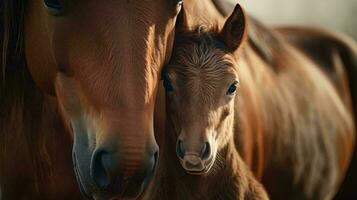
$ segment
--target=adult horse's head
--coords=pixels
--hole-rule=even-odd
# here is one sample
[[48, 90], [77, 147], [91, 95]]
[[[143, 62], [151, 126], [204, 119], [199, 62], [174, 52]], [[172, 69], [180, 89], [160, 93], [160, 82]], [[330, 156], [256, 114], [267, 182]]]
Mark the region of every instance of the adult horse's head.
[[119, 197], [136, 197], [141, 193], [153, 175], [158, 157], [158, 147], [154, 138], [153, 125], [153, 115], [154, 105], [158, 83], [159, 72], [171, 53], [172, 44], [175, 21], [181, 7], [181, 0], [109, 0], [105, 1], [89, 0], [72, 1], [68, 0], [28, 0], [25, 17], [25, 42], [28, 67], [33, 78], [40, 88], [50, 94], [55, 94], [67, 125], [71, 128], [74, 137], [73, 158], [74, 167], [81, 190], [86, 195], [97, 199]]

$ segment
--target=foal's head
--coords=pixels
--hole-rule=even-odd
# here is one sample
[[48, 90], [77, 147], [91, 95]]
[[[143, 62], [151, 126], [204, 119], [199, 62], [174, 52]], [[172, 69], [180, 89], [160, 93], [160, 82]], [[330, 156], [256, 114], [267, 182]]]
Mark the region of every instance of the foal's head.
[[168, 102], [168, 114], [173, 126], [177, 141], [176, 146], [176, 153], [184, 169], [191, 174], [202, 174], [209, 171], [216, 159], [217, 152], [225, 146], [231, 137], [233, 124], [234, 101], [239, 83], [237, 67], [234, 59], [233, 54], [240, 46], [245, 34], [245, 19], [243, 11], [239, 4], [226, 22], [222, 30], [212, 31], [187, 31], [178, 35], [175, 42], [173, 55], [170, 63], [163, 76]]

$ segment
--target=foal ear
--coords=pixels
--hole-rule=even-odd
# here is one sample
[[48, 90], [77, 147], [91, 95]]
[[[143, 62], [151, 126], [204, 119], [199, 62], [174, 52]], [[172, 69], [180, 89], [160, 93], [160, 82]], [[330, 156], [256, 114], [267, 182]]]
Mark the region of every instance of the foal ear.
[[176, 32], [184, 32], [188, 30], [189, 29], [189, 25], [187, 13], [184, 8], [184, 6], [183, 4], [180, 12], [178, 16], [177, 15], [176, 26]]
[[241, 44], [245, 36], [247, 31], [246, 28], [246, 18], [244, 12], [242, 8], [239, 4], [237, 4], [233, 12], [230, 16], [226, 21], [222, 30], [221, 31], [221, 36], [223, 40], [224, 43], [226, 44], [230, 51], [234, 51], [238, 49], [238, 48]]

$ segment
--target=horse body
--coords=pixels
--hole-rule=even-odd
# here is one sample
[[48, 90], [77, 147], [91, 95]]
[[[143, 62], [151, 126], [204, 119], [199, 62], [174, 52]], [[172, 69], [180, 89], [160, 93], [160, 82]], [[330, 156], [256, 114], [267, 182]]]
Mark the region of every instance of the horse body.
[[[262, 176], [262, 181], [272, 199], [284, 199], [288, 196], [298, 199], [331, 199], [336, 192], [344, 177], [354, 148], [355, 136], [356, 112], [352, 110], [356, 108], [356, 45], [354, 41], [347, 37], [321, 30], [302, 27], [286, 27], [268, 28], [251, 17], [249, 21], [249, 43], [246, 47], [246, 53], [238, 55], [242, 65], [241, 69], [247, 84], [242, 79], [242, 97], [240, 109], [240, 116], [236, 121], [237, 136], [236, 141], [237, 147], [244, 159], [258, 178]], [[353, 192], [353, 168], [356, 159], [354, 155], [354, 159], [346, 178], [346, 182], [342, 185], [350, 191], [339, 194], [348, 198]], [[226, 17], [231, 12], [232, 4], [227, 1], [219, 1], [215, 3]]]
[[[356, 94], [356, 80], [357, 68], [356, 60], [357, 54], [355, 41], [345, 36], [316, 28], [287, 26], [283, 27], [277, 27], [273, 30], [264, 27], [261, 31], [260, 38], [264, 38], [263, 34], [274, 32], [274, 35], [284, 39], [283, 43], [287, 42], [299, 51], [292, 50], [296, 52], [309, 60], [308, 66], [314, 65], [313, 68], [321, 70], [319, 74], [326, 74], [328, 78], [328, 82], [332, 83], [337, 93], [345, 105], [345, 109], [348, 108], [350, 113], [352, 113], [351, 103], [353, 105], [355, 122], [356, 124], [356, 103], [357, 99]], [[269, 149], [262, 147], [265, 140], [264, 134], [258, 130], [263, 129], [262, 120], [257, 111], [261, 109], [257, 104], [257, 96], [253, 95], [247, 103], [250, 104], [250, 110], [245, 118], [246, 119], [254, 120], [257, 125], [253, 127], [257, 131], [250, 131], [252, 127], [247, 124], [245, 129], [249, 130], [252, 135], [248, 134], [241, 135], [237, 138], [237, 142], [241, 144], [244, 142], [244, 148], [239, 145], [236, 147], [245, 153], [242, 155], [259, 178], [263, 173], [264, 161], [270, 159], [264, 158], [264, 152]], [[354, 171], [356, 164], [356, 153], [354, 153], [353, 159], [337, 198], [350, 198], [355, 196], [354, 185], [356, 175]], [[258, 50], [259, 55], [265, 59], [266, 63], [270, 64], [269, 58], [270, 50], [267, 46], [277, 43], [274, 36], [269, 35], [266, 41], [261, 40], [262, 44], [259, 49], [259, 41], [255, 41], [254, 50]], [[353, 143], [355, 143], [353, 127], [350, 136], [345, 137], [350, 139], [345, 149], [346, 155], [340, 155], [341, 159], [341, 166], [348, 164], [349, 156], [353, 150]], [[225, 17], [228, 16], [232, 10], [233, 2], [216, 0], [215, 2]], [[343, 169], [337, 182], [341, 181], [344, 176]], [[255, 90], [257, 86], [245, 86]], [[276, 187], [276, 192], [283, 191], [278, 187]], [[242, 120], [239, 126], [237, 123], [237, 128], [242, 125]], [[269, 141], [266, 145], [272, 146]], [[338, 150], [342, 152], [345, 150]], [[243, 122], [250, 120], [244, 120]]]
[[[262, 181], [272, 199], [284, 199], [288, 197], [294, 199], [331, 199], [337, 190], [348, 166], [354, 146], [354, 126], [351, 106], [345, 97], [349, 97], [349, 88], [345, 86], [345, 76], [338, 77], [339, 85], [343, 85], [343, 96], [337, 89], [317, 64], [312, 61], [287, 42], [278, 34], [262, 25], [254, 20], [250, 20], [250, 26], [249, 43], [238, 58], [242, 82], [242, 92], [247, 95], [242, 95], [242, 104], [238, 107], [244, 110], [236, 110], [243, 124], [237, 119], [237, 148], [247, 152], [257, 152], [248, 156], [248, 161], [253, 160], [250, 165], [264, 166], [255, 171], [258, 177], [262, 175]], [[245, 141], [255, 141], [246, 146]]]
[[[352, 105], [351, 110], [354, 109], [354, 114], [355, 126], [357, 123], [357, 114], [356, 110], [357, 106], [357, 84], [356, 80], [357, 70], [357, 45], [354, 40], [344, 35], [317, 28], [309, 27], [277, 27], [276, 30], [280, 33], [291, 43], [304, 53], [308, 57], [318, 64], [322, 71], [327, 74], [329, 78], [333, 83], [340, 95], [347, 105]], [[356, 174], [354, 169], [355, 169], [357, 162], [357, 154], [354, 153], [349, 169], [338, 193], [335, 199], [343, 199], [356, 197], [355, 190], [354, 190]]]

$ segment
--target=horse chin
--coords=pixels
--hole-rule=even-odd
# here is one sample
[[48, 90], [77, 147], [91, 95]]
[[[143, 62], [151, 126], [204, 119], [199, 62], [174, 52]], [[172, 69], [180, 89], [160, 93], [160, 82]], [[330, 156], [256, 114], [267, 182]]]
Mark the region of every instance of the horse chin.
[[209, 171], [209, 168], [205, 168], [204, 170], [200, 171], [193, 171], [185, 170], [188, 174], [198, 176], [207, 175]]
[[208, 175], [213, 165], [214, 165], [215, 159], [213, 156], [209, 161], [206, 162], [206, 165], [204, 169], [200, 171], [194, 171], [186, 170], [185, 168], [186, 173], [191, 174], [189, 175], [201, 176]]

